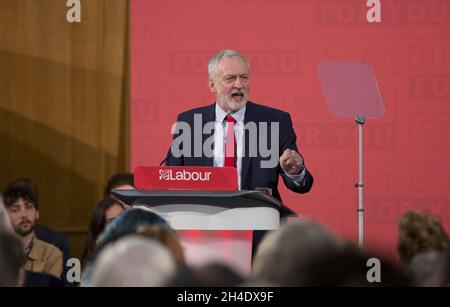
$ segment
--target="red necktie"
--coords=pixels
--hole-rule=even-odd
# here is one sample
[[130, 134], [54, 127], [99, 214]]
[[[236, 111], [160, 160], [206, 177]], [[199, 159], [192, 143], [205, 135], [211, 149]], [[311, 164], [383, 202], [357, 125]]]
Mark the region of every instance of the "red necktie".
[[225, 151], [225, 155], [224, 166], [227, 167], [236, 167], [236, 142], [234, 130], [234, 126], [236, 122], [236, 121], [231, 115], [227, 115], [225, 118], [226, 123], [227, 122], [226, 134], [225, 147], [224, 145]]
[[[237, 147], [234, 129], [234, 127], [237, 121], [230, 115], [227, 115], [224, 120], [225, 120], [227, 124], [226, 131], [226, 138], [224, 144], [224, 167], [237, 167], [237, 162], [236, 149]], [[249, 247], [249, 251], [251, 250], [252, 234], [252, 230], [220, 230], [216, 232], [218, 237], [225, 244], [231, 244], [228, 246], [233, 246], [231, 242], [239, 241], [246, 242], [246, 246]], [[231, 263], [234, 256], [235, 250], [229, 248], [222, 251], [224, 253], [221, 255]], [[248, 258], [249, 266], [250, 264], [251, 256], [249, 252]]]

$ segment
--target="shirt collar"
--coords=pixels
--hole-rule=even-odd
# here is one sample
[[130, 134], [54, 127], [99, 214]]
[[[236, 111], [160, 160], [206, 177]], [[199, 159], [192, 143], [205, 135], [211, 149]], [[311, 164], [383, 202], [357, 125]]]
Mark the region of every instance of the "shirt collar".
[[29, 243], [26, 247], [25, 250], [25, 254], [28, 255], [29, 255], [33, 247], [34, 241], [34, 234], [33, 236]]
[[32, 240], [31, 243], [32, 243], [31, 248], [28, 254], [28, 258], [34, 260], [38, 260], [42, 255], [42, 246], [40, 245], [40, 241], [37, 239], [35, 235], [34, 235]]
[[[216, 101], [215, 111], [216, 117], [216, 121], [222, 123], [227, 115], [227, 113], [221, 108], [217, 102]], [[241, 109], [231, 115], [237, 122], [242, 124], [243, 123], [246, 109], [246, 103]]]

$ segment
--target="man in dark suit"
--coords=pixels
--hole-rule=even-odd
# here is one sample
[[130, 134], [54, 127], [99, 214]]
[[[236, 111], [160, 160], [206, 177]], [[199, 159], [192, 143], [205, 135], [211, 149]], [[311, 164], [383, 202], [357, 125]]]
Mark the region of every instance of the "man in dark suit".
[[[289, 114], [285, 112], [248, 101], [250, 72], [248, 60], [239, 52], [231, 50], [223, 50], [211, 58], [208, 64], [209, 82], [209, 87], [216, 97], [216, 102], [209, 106], [198, 108], [181, 113], [178, 117], [173, 141], [166, 160], [166, 165], [175, 166], [187, 165], [192, 166], [233, 166], [237, 168], [238, 174], [238, 182], [240, 190], [252, 190], [258, 188], [268, 188], [274, 197], [281, 200], [278, 188], [279, 175], [287, 187], [297, 193], [306, 193], [311, 189], [313, 182], [313, 177], [306, 168], [303, 158], [298, 152], [296, 144], [296, 137]], [[262, 232], [254, 232], [254, 247], [258, 244], [262, 236]], [[198, 135], [199, 130], [201, 134], [201, 140]]]

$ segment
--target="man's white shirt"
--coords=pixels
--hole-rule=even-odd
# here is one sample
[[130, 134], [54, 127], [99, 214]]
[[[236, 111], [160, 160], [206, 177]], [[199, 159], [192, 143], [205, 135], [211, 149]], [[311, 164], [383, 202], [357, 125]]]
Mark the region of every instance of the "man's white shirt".
[[[214, 145], [214, 151], [213, 162], [216, 167], [224, 167], [224, 148], [226, 132], [228, 123], [224, 120], [227, 114], [216, 101], [215, 112], [216, 115], [215, 120]], [[231, 115], [236, 121], [234, 127], [236, 142], [236, 149], [237, 159], [236, 163], [238, 176], [238, 186], [241, 190], [241, 180], [242, 160], [244, 149], [244, 120], [246, 108], [246, 104], [244, 107]], [[299, 186], [303, 186], [306, 172], [305, 168], [299, 175], [291, 175], [285, 172], [285, 173], [293, 182]]]

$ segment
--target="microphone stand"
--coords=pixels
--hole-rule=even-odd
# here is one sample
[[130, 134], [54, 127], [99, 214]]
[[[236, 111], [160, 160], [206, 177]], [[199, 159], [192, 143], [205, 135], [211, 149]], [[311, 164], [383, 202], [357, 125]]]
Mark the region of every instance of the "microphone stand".
[[359, 223], [359, 246], [362, 250], [364, 246], [364, 195], [363, 172], [363, 126], [365, 122], [365, 118], [363, 114], [356, 115], [355, 121], [359, 127], [359, 182], [354, 185], [358, 188], [359, 196], [358, 217]]

